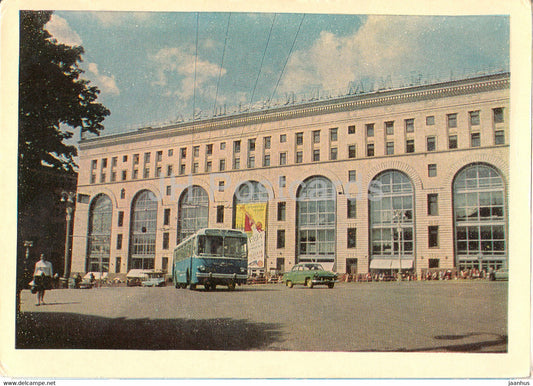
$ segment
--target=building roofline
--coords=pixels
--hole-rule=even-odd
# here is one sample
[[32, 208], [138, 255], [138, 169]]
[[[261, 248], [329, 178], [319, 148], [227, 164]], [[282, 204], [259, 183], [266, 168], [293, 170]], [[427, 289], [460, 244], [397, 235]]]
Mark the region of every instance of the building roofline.
[[386, 90], [382, 90], [305, 103], [297, 104], [269, 109], [210, 118], [206, 119], [172, 124], [156, 127], [149, 126], [127, 132], [80, 140], [79, 145], [81, 150], [96, 148], [105, 146], [143, 141], [214, 130], [282, 120], [291, 119], [327, 113], [332, 113], [384, 105], [388, 105], [428, 99], [439, 98], [509, 88], [510, 80], [510, 72], [501, 73], [444, 82]]

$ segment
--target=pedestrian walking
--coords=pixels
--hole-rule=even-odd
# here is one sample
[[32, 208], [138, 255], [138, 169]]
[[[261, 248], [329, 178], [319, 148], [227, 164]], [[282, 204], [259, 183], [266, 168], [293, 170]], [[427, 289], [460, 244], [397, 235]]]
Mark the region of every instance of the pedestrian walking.
[[45, 291], [52, 288], [52, 283], [53, 269], [51, 263], [45, 259], [45, 255], [41, 253], [40, 260], [35, 264], [34, 275], [34, 286], [32, 290], [33, 293], [37, 292], [37, 301], [36, 305], [39, 306], [42, 304], [44, 305], [44, 297]]

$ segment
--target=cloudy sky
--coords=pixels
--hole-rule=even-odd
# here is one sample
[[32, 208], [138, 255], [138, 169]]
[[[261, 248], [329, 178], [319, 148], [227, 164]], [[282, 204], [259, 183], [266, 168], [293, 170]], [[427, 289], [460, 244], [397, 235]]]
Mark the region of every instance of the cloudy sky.
[[61, 43], [84, 46], [83, 76], [101, 89], [100, 101], [112, 112], [105, 122], [105, 134], [123, 132], [143, 125], [190, 120], [194, 110], [198, 117], [208, 117], [225, 110], [228, 114], [251, 107], [276, 106], [293, 94], [296, 102], [307, 100], [315, 96], [333, 96], [348, 93], [350, 86], [380, 84], [395, 87], [406, 85], [416, 79], [428, 82], [490, 71], [509, 70], [509, 18], [504, 16], [451, 16], [447, 17], [296, 14], [112, 12], [61, 12], [57, 11], [45, 28]]

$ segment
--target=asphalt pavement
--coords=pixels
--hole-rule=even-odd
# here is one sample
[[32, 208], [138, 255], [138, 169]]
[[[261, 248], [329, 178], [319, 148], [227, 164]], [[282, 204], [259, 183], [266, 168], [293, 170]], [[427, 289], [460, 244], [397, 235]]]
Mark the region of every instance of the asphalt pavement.
[[107, 287], [88, 289], [64, 289], [47, 291], [44, 305], [35, 306], [35, 296], [26, 290], [21, 293], [21, 314], [18, 320], [16, 347], [20, 349], [129, 349], [152, 350], [219, 350], [385, 352], [507, 352], [507, 282], [453, 280], [421, 282], [338, 283], [333, 290], [325, 287], [306, 288], [300, 285], [290, 289], [281, 284], [239, 286], [234, 292], [220, 286], [214, 291], [176, 289], [172, 286], [157, 288], [125, 287]]

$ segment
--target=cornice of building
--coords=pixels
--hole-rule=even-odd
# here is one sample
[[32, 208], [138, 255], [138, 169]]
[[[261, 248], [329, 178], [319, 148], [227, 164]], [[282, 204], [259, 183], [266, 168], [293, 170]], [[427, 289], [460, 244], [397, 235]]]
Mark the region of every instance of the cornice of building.
[[244, 113], [230, 116], [216, 117], [210, 119], [173, 124], [155, 128], [151, 127], [142, 128], [135, 131], [100, 137], [81, 140], [79, 144], [81, 150], [85, 150], [115, 145], [139, 142], [222, 129], [240, 127], [248, 125], [334, 113], [410, 102], [414, 102], [447, 97], [465, 95], [502, 89], [508, 89], [510, 85], [510, 73], [501, 73], [500, 74], [490, 75], [473, 78], [391, 90], [379, 91], [363, 94], [353, 95], [332, 99], [282, 107], [266, 110]]

